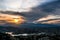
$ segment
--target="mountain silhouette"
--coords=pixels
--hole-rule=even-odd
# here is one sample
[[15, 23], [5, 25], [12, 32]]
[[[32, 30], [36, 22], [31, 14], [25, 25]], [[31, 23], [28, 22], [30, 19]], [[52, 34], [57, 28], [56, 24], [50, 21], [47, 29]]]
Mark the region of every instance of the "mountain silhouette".
[[58, 33], [60, 31], [59, 27], [60, 28], [59, 26], [50, 24], [40, 24], [28, 23], [29, 24], [26, 23], [24, 24], [23, 24], [18, 27], [6, 26], [8, 27], [0, 26], [0, 32], [8, 32], [21, 33], [38, 33], [43, 32], [54, 33]]

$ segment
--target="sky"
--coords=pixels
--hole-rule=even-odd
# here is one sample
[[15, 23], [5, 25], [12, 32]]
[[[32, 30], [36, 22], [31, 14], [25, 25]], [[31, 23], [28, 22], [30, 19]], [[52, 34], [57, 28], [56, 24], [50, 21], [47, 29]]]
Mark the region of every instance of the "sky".
[[30, 10], [34, 7], [36, 7], [43, 4], [44, 3], [55, 1], [56, 0], [0, 0], [0, 10], [4, 10], [5, 11], [6, 10], [13, 11], [26, 12], [32, 11]]
[[[60, 6], [59, 2], [53, 3], [58, 0], [0, 0], [0, 10], [5, 11], [12, 11], [17, 12], [15, 11], [22, 13], [23, 15], [23, 17], [25, 17], [27, 21], [27, 22], [31, 22], [34, 21], [32, 22], [39, 21], [37, 22], [42, 21], [51, 19], [55, 19], [60, 18], [60, 11], [59, 6], [60, 8], [59, 4]], [[49, 3], [50, 3], [50, 4], [49, 5]], [[45, 5], [44, 6], [44, 4], [45, 4]], [[19, 13], [19, 15], [20, 15], [20, 14]], [[50, 22], [50, 21], [49, 20], [49, 22]]]

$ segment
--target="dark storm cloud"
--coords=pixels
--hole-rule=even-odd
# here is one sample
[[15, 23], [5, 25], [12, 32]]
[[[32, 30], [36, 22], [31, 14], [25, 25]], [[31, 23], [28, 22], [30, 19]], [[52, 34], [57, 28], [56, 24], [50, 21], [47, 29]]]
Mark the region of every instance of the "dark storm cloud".
[[60, 15], [60, 1], [58, 0], [56, 1], [47, 3], [34, 8], [33, 7], [31, 12], [26, 12], [21, 14], [24, 14], [25, 17], [27, 17], [27, 19], [31, 21], [36, 20], [39, 18], [41, 18], [45, 16], [54, 14], [55, 15]]

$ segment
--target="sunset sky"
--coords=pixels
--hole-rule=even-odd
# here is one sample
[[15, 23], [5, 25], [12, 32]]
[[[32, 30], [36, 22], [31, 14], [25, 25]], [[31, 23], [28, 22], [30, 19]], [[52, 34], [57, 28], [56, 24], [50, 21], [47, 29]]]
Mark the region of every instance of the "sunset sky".
[[[59, 9], [59, 3], [57, 2], [58, 0], [0, 0], [0, 9], [1, 11], [13, 11], [16, 12], [17, 11], [17, 12], [20, 12], [21, 14], [18, 14], [18, 15], [21, 15], [23, 13], [23, 15], [22, 16], [26, 18], [27, 22], [32, 22], [33, 21], [34, 22], [34, 21], [38, 21], [39, 22], [39, 21], [49, 20], [49, 19], [57, 19], [57, 18], [60, 18], [60, 13], [59, 12], [60, 12], [60, 9]], [[18, 20], [15, 20], [15, 21], [18, 21]], [[55, 4], [54, 2], [56, 2]], [[8, 12], [7, 14], [9, 14]], [[50, 3], [50, 4], [49, 3]], [[58, 5], [57, 4], [58, 4]], [[14, 13], [15, 14], [15, 13]], [[15, 15], [16, 16], [16, 15]]]

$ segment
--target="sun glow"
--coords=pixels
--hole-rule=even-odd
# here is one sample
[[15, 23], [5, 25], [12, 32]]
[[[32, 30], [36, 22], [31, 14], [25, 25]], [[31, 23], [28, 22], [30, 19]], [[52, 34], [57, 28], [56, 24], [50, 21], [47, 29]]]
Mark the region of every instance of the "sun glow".
[[21, 24], [25, 22], [24, 17], [22, 16], [16, 15], [4, 14], [0, 14], [0, 21], [4, 23], [16, 24]]
[[15, 19], [11, 21], [13, 22], [11, 23], [20, 24], [24, 22], [24, 20], [22, 19]]
[[14, 22], [18, 23], [20, 21], [18, 19], [14, 19]]

